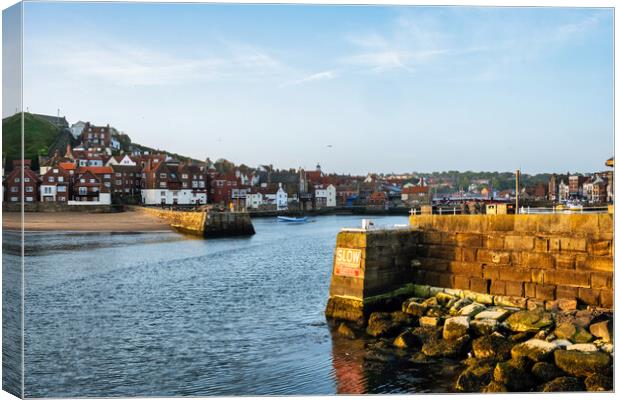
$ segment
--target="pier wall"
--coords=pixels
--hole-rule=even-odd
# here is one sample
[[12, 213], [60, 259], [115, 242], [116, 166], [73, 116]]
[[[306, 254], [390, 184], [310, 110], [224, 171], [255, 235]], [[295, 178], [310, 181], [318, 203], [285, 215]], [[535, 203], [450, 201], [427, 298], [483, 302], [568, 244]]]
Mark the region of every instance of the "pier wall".
[[[327, 315], [342, 319], [357, 320], [367, 309], [371, 300], [411, 284], [465, 291], [484, 295], [485, 301], [526, 308], [538, 305], [553, 308], [560, 299], [576, 300], [580, 304], [609, 308], [613, 308], [614, 239], [613, 234], [613, 214], [550, 214], [544, 215], [435, 215], [410, 216], [410, 230], [364, 231], [344, 231], [339, 233], [336, 246]], [[360, 250], [359, 272], [355, 272], [354, 257], [347, 256], [342, 249]]]
[[151, 208], [144, 208], [142, 209], [151, 214], [167, 220], [173, 228], [181, 232], [204, 237], [221, 237], [232, 236], [253, 235], [255, 232], [249, 213], [237, 212], [189, 211], [182, 211]]

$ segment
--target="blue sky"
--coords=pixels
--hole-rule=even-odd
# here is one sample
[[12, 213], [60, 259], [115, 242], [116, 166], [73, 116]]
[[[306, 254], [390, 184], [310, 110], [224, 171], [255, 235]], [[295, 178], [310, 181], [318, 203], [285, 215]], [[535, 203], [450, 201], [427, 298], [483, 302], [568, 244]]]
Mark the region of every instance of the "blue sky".
[[609, 9], [419, 7], [263, 5], [154, 4], [118, 4], [32, 3], [24, 4], [24, 106], [33, 112], [56, 114], [58, 108], [72, 123], [80, 119], [100, 124], [108, 123], [129, 134], [136, 142], [200, 158], [223, 158], [250, 165], [270, 163], [279, 168], [312, 167], [319, 161], [325, 170], [349, 173], [457, 170], [521, 170], [531, 172], [599, 171], [613, 151], [613, 12]]

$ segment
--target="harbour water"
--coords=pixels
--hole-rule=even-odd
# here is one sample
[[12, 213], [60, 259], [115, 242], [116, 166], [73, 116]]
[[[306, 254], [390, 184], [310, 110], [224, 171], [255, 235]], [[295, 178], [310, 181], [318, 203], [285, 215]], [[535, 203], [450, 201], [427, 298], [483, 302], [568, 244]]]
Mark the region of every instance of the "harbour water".
[[[309, 395], [313, 394], [450, 392], [452, 380], [446, 362], [422, 366], [410, 364], [371, 361], [365, 357], [365, 339], [350, 340], [337, 337], [324, 317], [336, 234], [344, 226], [360, 226], [361, 216], [323, 216], [305, 224], [278, 223], [274, 219], [254, 219], [256, 235], [249, 238], [204, 240], [169, 232], [132, 234], [29, 233], [26, 237], [25, 292], [25, 393], [26, 397], [268, 395]], [[7, 254], [12, 235], [5, 232], [5, 275], [17, 254]], [[377, 224], [407, 224], [406, 217], [374, 217]]]

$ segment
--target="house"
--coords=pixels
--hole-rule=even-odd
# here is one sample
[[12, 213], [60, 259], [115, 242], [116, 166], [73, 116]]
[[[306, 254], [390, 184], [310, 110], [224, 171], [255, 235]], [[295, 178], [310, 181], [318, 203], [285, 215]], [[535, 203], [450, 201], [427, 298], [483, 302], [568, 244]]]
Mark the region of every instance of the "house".
[[[557, 196], [558, 201], [563, 202], [569, 199], [570, 197], [570, 191], [569, 186], [565, 181], [564, 179], [561, 179], [558, 185], [558, 192]], [[568, 179], [565, 180], [568, 181]]]
[[569, 196], [573, 198], [582, 196], [582, 186], [585, 181], [585, 177], [581, 175], [570, 175], [568, 178], [569, 192]]
[[112, 181], [112, 196], [116, 199], [122, 201], [128, 197], [138, 196], [141, 192], [141, 185], [142, 169], [134, 163], [134, 165], [118, 164], [110, 166], [114, 173]]
[[122, 166], [135, 166], [138, 164], [128, 155], [124, 155], [120, 156], [111, 156], [107, 161], [104, 166], [124, 165]]
[[250, 189], [250, 190], [246, 192], [245, 203], [245, 207], [248, 209], [256, 209], [260, 208], [263, 204], [263, 194], [258, 191], [258, 189]]
[[74, 175], [73, 181], [72, 196], [73, 199], [69, 201], [69, 205], [89, 205], [102, 204], [107, 205], [111, 204], [112, 181], [113, 169], [110, 167], [95, 167], [88, 166], [84, 167], [78, 167]]
[[[71, 192], [71, 186], [72, 174], [69, 172], [75, 169], [66, 169], [61, 166], [64, 163], [59, 163], [47, 170], [45, 174], [41, 176], [40, 195], [41, 202], [58, 202], [65, 203], [70, 200]], [[70, 162], [69, 164], [74, 167]]]
[[604, 178], [600, 176], [596, 176], [596, 177], [592, 183], [592, 193], [591, 197], [590, 202], [595, 204], [604, 203], [607, 199], [607, 183]]
[[209, 191], [210, 197], [210, 201], [215, 204], [221, 204], [228, 205], [232, 199], [232, 190], [241, 186], [239, 179], [233, 174], [227, 174], [213, 173], [212, 171]]
[[388, 204], [388, 199], [386, 193], [381, 191], [376, 191], [371, 193], [367, 200], [368, 207], [373, 208], [387, 208]]
[[334, 185], [330, 184], [326, 186], [324, 185], [316, 185], [314, 193], [315, 199], [315, 208], [318, 209], [326, 207], [336, 207], [336, 189]]
[[158, 204], [173, 205], [207, 204], [207, 178], [206, 174], [202, 168], [197, 166], [191, 167], [181, 163], [177, 160], [169, 158], [165, 160], [158, 158], [156, 163], [150, 158], [142, 171], [141, 184], [141, 196], [143, 204], [152, 205]]
[[409, 206], [425, 204], [430, 204], [430, 187], [426, 186], [413, 186], [409, 187], [403, 188], [401, 195], [401, 200], [405, 205]]
[[72, 157], [75, 161], [78, 167], [84, 167], [88, 166], [97, 167], [103, 167], [107, 160], [108, 160], [108, 156], [99, 148], [74, 148], [72, 151]]
[[250, 188], [246, 193], [246, 200], [245, 204], [246, 208], [252, 209], [265, 208], [263, 207], [279, 210], [284, 210], [288, 209], [288, 194], [280, 182], [277, 186], [274, 184], [269, 185], [265, 184], [258, 188]]
[[82, 146], [86, 148], [95, 147], [111, 148], [111, 139], [110, 128], [109, 124], [106, 126], [98, 126], [92, 125], [89, 121], [83, 126], [82, 137]]
[[357, 199], [359, 192], [357, 185], [349, 184], [341, 184], [336, 187], [337, 205], [344, 206], [353, 206], [353, 201]]
[[38, 202], [38, 196], [39, 178], [36, 173], [30, 169], [31, 164], [31, 160], [14, 160], [12, 164], [13, 165], [13, 169], [6, 178], [6, 196], [5, 201], [15, 203], [22, 202], [29, 203]]

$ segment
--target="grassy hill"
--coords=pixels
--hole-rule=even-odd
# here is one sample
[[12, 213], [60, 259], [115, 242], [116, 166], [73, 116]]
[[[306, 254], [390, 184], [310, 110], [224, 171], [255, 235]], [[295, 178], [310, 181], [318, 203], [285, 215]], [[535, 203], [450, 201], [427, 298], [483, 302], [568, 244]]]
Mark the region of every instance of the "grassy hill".
[[[47, 155], [49, 146], [52, 144], [60, 132], [60, 129], [51, 123], [43, 119], [36, 117], [29, 113], [24, 113], [24, 157], [33, 161], [33, 169], [38, 168], [38, 155]], [[16, 114], [2, 120], [2, 148], [3, 156], [6, 160], [5, 166], [8, 170], [12, 169], [12, 161], [21, 158], [21, 114]]]

